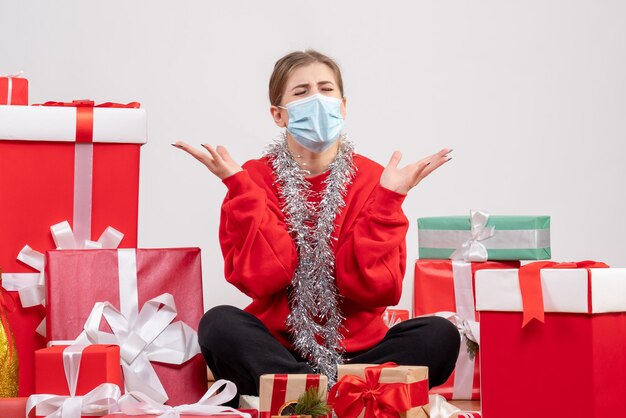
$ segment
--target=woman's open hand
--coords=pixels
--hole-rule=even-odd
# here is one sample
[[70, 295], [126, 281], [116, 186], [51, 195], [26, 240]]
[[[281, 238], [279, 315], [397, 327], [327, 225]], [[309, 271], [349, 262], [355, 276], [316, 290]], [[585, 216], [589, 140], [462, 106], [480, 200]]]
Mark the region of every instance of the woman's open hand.
[[202, 147], [206, 149], [208, 153], [202, 151], [193, 147], [182, 141], [177, 141], [174, 146], [187, 152], [203, 164], [214, 174], [222, 180], [244, 170], [239, 164], [233, 160], [224, 146], [219, 145], [215, 148], [207, 144], [202, 144]]
[[406, 194], [422, 180], [436, 169], [451, 159], [448, 154], [453, 150], [450, 149], [443, 149], [437, 153], [399, 169], [398, 165], [402, 157], [400, 151], [394, 151], [388, 164], [385, 168], [381, 176], [380, 181], [381, 186], [401, 194]]

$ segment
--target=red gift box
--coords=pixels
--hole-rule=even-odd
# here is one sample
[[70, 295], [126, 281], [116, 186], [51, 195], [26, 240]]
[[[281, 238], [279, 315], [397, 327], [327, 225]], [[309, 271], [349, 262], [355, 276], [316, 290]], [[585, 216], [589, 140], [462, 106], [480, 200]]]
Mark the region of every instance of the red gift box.
[[[483, 393], [481, 405], [484, 416], [518, 418], [530, 416], [538, 418], [566, 417], [595, 418], [620, 415], [626, 395], [626, 299], [623, 294], [626, 287], [626, 269], [593, 268], [555, 269], [541, 269], [535, 276], [537, 299], [521, 293], [520, 273], [525, 267], [519, 270], [494, 270], [478, 272], [476, 278], [476, 306], [481, 316], [482, 385]], [[545, 312], [543, 321], [533, 320], [523, 327], [524, 308], [533, 300], [543, 302]], [[511, 408], [511, 399], [521, 394], [530, 401]]]
[[[14, 290], [9, 283], [14, 273], [35, 275], [28, 279], [34, 287], [38, 282], [36, 270], [15, 259], [26, 244], [41, 253], [57, 247], [49, 231], [50, 226], [66, 220], [71, 221], [78, 237], [91, 239], [89, 229], [98, 235], [110, 225], [124, 233], [122, 247], [135, 247], [137, 243], [139, 164], [140, 145], [146, 141], [146, 122], [144, 109], [116, 108], [25, 106], [0, 106], [0, 195], [6, 204], [0, 205], [0, 229], [3, 235], [0, 241], [0, 265], [3, 269], [3, 285], [9, 290]], [[34, 332], [44, 317], [44, 306], [23, 307], [18, 301], [18, 309], [9, 315], [16, 341], [20, 364], [19, 396], [29, 396], [34, 390], [34, 351], [45, 346], [45, 339]], [[43, 262], [29, 263], [41, 270]], [[91, 139], [94, 143], [75, 143]], [[16, 282], [27, 279], [15, 277]]]
[[[453, 313], [457, 315], [456, 321], [478, 321], [478, 315], [474, 308], [474, 302], [473, 279], [476, 271], [486, 269], [519, 268], [519, 262], [500, 262], [494, 261], [466, 263], [461, 261], [441, 260], [430, 260], [420, 259], [415, 262], [414, 291], [414, 304], [413, 308], [414, 316], [419, 316], [447, 312], [446, 317]], [[477, 351], [472, 366], [467, 347], [467, 341], [462, 341], [455, 371], [444, 384], [432, 389], [430, 393], [442, 395], [447, 399], [480, 399], [480, 353]], [[458, 372], [465, 377], [457, 381], [455, 376]]]
[[[119, 388], [123, 388], [120, 364], [120, 347], [115, 345], [91, 345], [83, 348], [80, 357], [75, 384], [75, 391], [74, 396], [81, 396], [88, 393], [103, 383], [110, 383], [115, 385]], [[55, 346], [35, 351], [35, 366], [36, 370], [35, 383], [36, 394], [46, 394], [62, 396], [70, 396], [71, 392], [67, 382], [73, 378], [67, 375], [71, 371], [66, 371], [65, 366], [64, 352], [68, 346]]]
[[409, 311], [400, 309], [387, 309], [382, 313], [383, 320], [388, 327], [390, 328], [399, 323], [405, 321], [409, 319]]
[[0, 76], [0, 105], [28, 105], [28, 80], [18, 74], [11, 76]]
[[[48, 252], [46, 258], [47, 306], [47, 334], [51, 340], [73, 340], [79, 336], [96, 302], [108, 302], [124, 314], [129, 322], [147, 306], [163, 307], [165, 302], [162, 298], [154, 302], [147, 302], [166, 293], [172, 296], [176, 304], [176, 319], [187, 325], [187, 331], [172, 338], [199, 352], [197, 337], [193, 335], [203, 314], [200, 252], [199, 248], [177, 248], [173, 249], [57, 250]], [[201, 355], [197, 354], [181, 365], [168, 364], [161, 358], [151, 363], [169, 399], [168, 405], [176, 405], [194, 403], [206, 392], [207, 379], [205, 363]], [[136, 343], [132, 334], [120, 342], [122, 346], [122, 357], [130, 364], [135, 360], [133, 349], [129, 350], [132, 358], [125, 357], [126, 344]], [[129, 384], [132, 376], [124, 375], [126, 389], [147, 392], [147, 389], [137, 389]], [[109, 330], [108, 325], [103, 322], [101, 330]], [[155, 347], [156, 342], [147, 345], [144, 349]], [[158, 395], [147, 393], [154, 399], [159, 400]], [[169, 327], [158, 337], [165, 337]], [[133, 328], [140, 335], [145, 338], [144, 334]]]

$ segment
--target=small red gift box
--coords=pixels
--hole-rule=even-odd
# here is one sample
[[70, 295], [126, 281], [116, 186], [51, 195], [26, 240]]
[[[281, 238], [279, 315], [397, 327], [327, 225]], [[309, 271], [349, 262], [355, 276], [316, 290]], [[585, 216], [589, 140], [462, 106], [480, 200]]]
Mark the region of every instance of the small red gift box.
[[[479, 317], [474, 308], [474, 300], [473, 279], [476, 271], [486, 269], [519, 268], [519, 262], [499, 262], [493, 261], [468, 263], [461, 261], [420, 259], [415, 262], [414, 291], [414, 316], [430, 315], [440, 313], [456, 322], [464, 328], [472, 328], [468, 324], [475, 324]], [[463, 338], [455, 371], [444, 384], [432, 389], [431, 393], [443, 395], [446, 399], [480, 399], [480, 353], [476, 351], [474, 361], [470, 357], [466, 338]]]
[[[43, 252], [57, 247], [49, 231], [51, 226], [66, 220], [72, 223], [76, 237], [82, 241], [92, 238], [90, 229], [96, 238], [110, 225], [125, 234], [120, 246], [135, 247], [137, 243], [138, 198], [140, 147], [146, 140], [146, 115], [144, 109], [130, 108], [94, 108], [85, 103], [79, 107], [49, 106], [0, 106], [0, 195], [5, 204], [0, 205], [0, 265], [3, 269], [3, 287], [14, 292], [15, 299], [19, 300], [17, 290], [25, 286], [31, 290], [44, 287], [39, 278], [39, 270], [43, 270]], [[35, 332], [44, 317], [45, 309], [40, 304], [46, 293], [39, 290], [40, 298], [26, 306], [19, 302], [16, 311], [8, 314], [14, 333], [20, 363], [19, 372], [19, 396], [28, 396], [34, 392], [34, 351], [45, 346], [45, 338]], [[38, 252], [39, 260], [21, 251], [26, 244]]]
[[[118, 317], [130, 330], [113, 330], [117, 337], [107, 334], [102, 341], [113, 339], [121, 345], [125, 384], [128, 390], [138, 390], [147, 394], [157, 401], [175, 405], [194, 403], [205, 394], [207, 382], [206, 366], [200, 353], [195, 332], [203, 314], [200, 252], [199, 248], [175, 248], [171, 249], [67, 250], [48, 251], [46, 258], [47, 306], [47, 334], [53, 340], [74, 340], [82, 333], [87, 321], [97, 302], [107, 302], [111, 305], [107, 309], [103, 303], [98, 304], [105, 317], [116, 308]], [[135, 371], [142, 368], [140, 363], [156, 372], [155, 380], [146, 380], [144, 372], [128, 373], [127, 366]], [[98, 319], [90, 335], [98, 334], [98, 330], [110, 332], [110, 324]], [[154, 340], [145, 342], [146, 335], [152, 335]], [[155, 326], [159, 331], [158, 335], [152, 334]], [[160, 322], [165, 316], [166, 322]]]
[[[76, 396], [84, 395], [102, 383], [112, 383], [123, 389], [120, 362], [120, 348], [116, 345], [91, 345], [85, 347], [82, 353], [76, 386]], [[36, 381], [36, 393], [43, 394], [70, 395], [64, 367], [63, 353], [67, 346], [60, 345], [38, 350], [35, 353]]]
[[260, 377], [259, 398], [259, 414], [260, 418], [269, 418], [274, 415], [278, 415], [283, 406], [298, 400], [299, 396], [303, 394], [311, 388], [318, 388], [321, 399], [326, 400], [327, 394], [328, 379], [325, 375], [309, 374], [267, 374]]
[[[626, 284], [626, 268], [575, 268], [594, 265], [586, 263], [557, 265], [532, 272], [534, 262], [519, 269], [479, 271], [476, 276], [476, 308], [480, 311], [481, 344], [482, 410], [485, 417], [500, 417], [519, 418], [531, 416], [538, 418], [567, 417], [596, 418], [620, 415], [626, 395]], [[511, 397], [521, 393], [533, 402], [511, 408]], [[535, 307], [540, 307], [535, 318], [522, 327], [524, 319], [531, 319], [524, 312], [532, 314]], [[525, 292], [529, 282], [531, 293]]]
[[0, 76], [0, 105], [28, 105], [28, 80], [18, 75], [12, 76]]
[[[110, 383], [115, 385], [119, 388], [123, 388], [120, 364], [120, 348], [116, 345], [93, 345], [82, 348], [78, 361], [79, 367], [75, 369], [70, 368], [66, 369], [67, 355], [65, 351], [68, 346], [55, 346], [35, 351], [35, 366], [36, 370], [35, 383], [36, 393], [42, 395], [47, 394], [61, 396], [70, 396], [71, 390], [67, 383], [75, 379], [74, 396], [83, 396], [104, 383]], [[76, 375], [71, 376], [72, 371]]]
[[384, 311], [382, 316], [384, 321], [386, 325], [390, 328], [399, 323], [405, 321], [409, 319], [409, 311], [400, 309], [391, 309], [389, 308]]

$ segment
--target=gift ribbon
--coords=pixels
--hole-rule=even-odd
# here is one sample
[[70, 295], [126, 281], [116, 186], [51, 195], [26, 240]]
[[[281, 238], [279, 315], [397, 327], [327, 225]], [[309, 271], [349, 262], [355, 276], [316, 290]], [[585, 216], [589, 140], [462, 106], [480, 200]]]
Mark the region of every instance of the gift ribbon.
[[7, 105], [11, 105], [12, 103], [13, 84], [12, 79], [21, 77], [23, 75], [24, 71], [20, 71], [16, 73], [11, 75], [0, 75], [0, 77], [6, 77], [7, 79]]
[[98, 386], [83, 396], [76, 396], [76, 390], [82, 355], [85, 346], [77, 345], [72, 345], [65, 348], [63, 352], [63, 363], [69, 396], [46, 394], [31, 395], [27, 400], [26, 415], [28, 415], [33, 408], [37, 407], [37, 414], [44, 415], [48, 418], [80, 418], [82, 414], [102, 415], [116, 411], [120, 393], [119, 387], [111, 383], [104, 383]]
[[[3, 273], [2, 285], [6, 290], [18, 292], [22, 306], [26, 308], [39, 305], [45, 305], [45, 255], [26, 245], [17, 256], [18, 260], [37, 271], [39, 273]], [[57, 249], [97, 249], [106, 248], [113, 249], [118, 247], [124, 235], [115, 229], [108, 226], [97, 241], [80, 241], [73, 232], [68, 222], [64, 221], [50, 227], [51, 233]], [[45, 337], [45, 317], [36, 329], [39, 334]]]
[[472, 210], [470, 212], [471, 238], [463, 243], [460, 248], [455, 250], [449, 258], [453, 260], [474, 261], [486, 261], [488, 258], [488, 253], [484, 244], [480, 242], [494, 236], [496, 227], [492, 226], [487, 227], [487, 223], [489, 219], [489, 215], [487, 212]]
[[[586, 260], [587, 261], [559, 263], [547, 261], [545, 262], [533, 262], [520, 267], [519, 272], [519, 282], [523, 308], [523, 318], [522, 327], [525, 327], [534, 318], [543, 323], [545, 318], [544, 304], [541, 283], [541, 269], [545, 268], [558, 269], [576, 269], [583, 268], [587, 270], [588, 278], [590, 284], [591, 276], [590, 268], [608, 268], [609, 266], [602, 262]], [[591, 312], [591, 302], [589, 302], [589, 312]]]
[[396, 367], [396, 363], [385, 363], [380, 365], [365, 368], [365, 379], [350, 375], [343, 376], [330, 390], [328, 400], [339, 417], [346, 418], [357, 418], [364, 410], [364, 418], [388, 418], [397, 417], [399, 412], [407, 411], [412, 408], [428, 404], [428, 379], [410, 383], [380, 383], [379, 379], [383, 368]]
[[[134, 249], [118, 249], [118, 263], [120, 295], [120, 312], [109, 302], [97, 302], [84, 325], [84, 330], [75, 341], [79, 344], [114, 344], [120, 346], [121, 360], [126, 388], [130, 391], [136, 390], [144, 393], [161, 403], [167, 401], [168, 397], [151, 363], [152, 361], [180, 365], [200, 353], [196, 332], [182, 321], [172, 322], [177, 313], [173, 295], [166, 293], [149, 300], [138, 310], [136, 253]], [[110, 325], [111, 333], [98, 330], [103, 319]]]
[[154, 400], [144, 393], [137, 391], [132, 391], [122, 397], [119, 401], [120, 411], [127, 415], [157, 415], [157, 418], [180, 418], [181, 414], [198, 415], [230, 415], [235, 414], [243, 418], [251, 418], [250, 414], [228, 407], [222, 405], [235, 397], [237, 390], [235, 384], [226, 380], [217, 380], [209, 389], [205, 394], [197, 403], [191, 404], [187, 404], [174, 407], [163, 405]]

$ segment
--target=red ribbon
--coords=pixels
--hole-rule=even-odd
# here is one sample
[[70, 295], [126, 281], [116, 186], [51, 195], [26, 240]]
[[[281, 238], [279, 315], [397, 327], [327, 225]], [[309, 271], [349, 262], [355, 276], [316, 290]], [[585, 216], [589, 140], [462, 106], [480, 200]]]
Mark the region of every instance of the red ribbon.
[[609, 268], [606, 263], [586, 260], [585, 261], [560, 263], [548, 261], [544, 262], [536, 262], [527, 264], [519, 268], [519, 281], [523, 307], [523, 320], [522, 327], [526, 326], [532, 319], [536, 319], [541, 322], [544, 322], [545, 316], [540, 272], [542, 268], [563, 269], [572, 269], [585, 268], [590, 278], [590, 268]]
[[131, 102], [127, 104], [108, 102], [96, 105], [94, 101], [88, 100], [75, 100], [71, 102], [57, 102], [51, 101], [34, 105], [37, 106], [77, 107], [76, 132], [76, 143], [89, 143], [93, 142], [93, 110], [95, 107], [100, 108], [140, 108], [140, 102]]
[[356, 418], [365, 408], [364, 418], [387, 418], [398, 417], [400, 412], [405, 412], [412, 408], [428, 404], [428, 379], [410, 383], [378, 383], [383, 368], [396, 367], [396, 363], [385, 363], [380, 365], [365, 368], [365, 379], [349, 375], [342, 377], [332, 388], [329, 393], [328, 401], [339, 418]]

